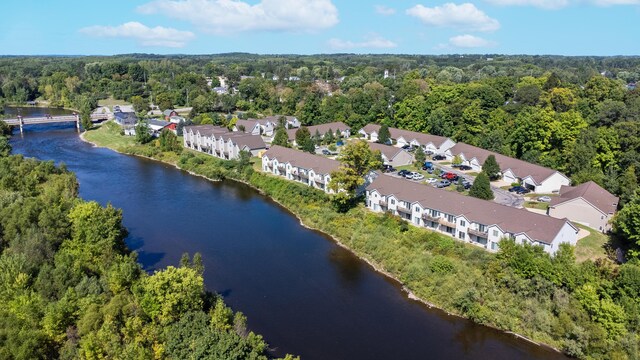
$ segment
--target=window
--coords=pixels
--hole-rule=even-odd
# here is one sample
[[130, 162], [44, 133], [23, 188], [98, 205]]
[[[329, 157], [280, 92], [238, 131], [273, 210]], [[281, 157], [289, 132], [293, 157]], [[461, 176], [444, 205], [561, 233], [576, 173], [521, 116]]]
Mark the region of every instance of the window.
[[434, 217], [438, 217], [440, 216], [440, 212], [435, 210], [431, 210], [431, 216]]
[[462, 227], [466, 226], [466, 222], [463, 220], [461, 220], [460, 224]]
[[491, 242], [491, 249], [493, 250], [497, 250], [498, 248], [498, 243], [494, 242]]
[[465, 239], [465, 233], [461, 231], [458, 232], [458, 237], [461, 239]]
[[394, 199], [390, 199], [390, 203], [391, 205], [395, 205], [395, 200]]
[[604, 218], [604, 216], [601, 216], [601, 220], [605, 219]]
[[494, 237], [498, 237], [499, 235], [499, 234], [498, 230], [493, 230], [493, 235]]
[[420, 209], [417, 205], [415, 208], [415, 212], [420, 212]]
[[418, 225], [420, 224], [420, 220], [419, 217], [414, 217], [414, 223]]
[[478, 224], [478, 230], [481, 232], [486, 232], [486, 226], [481, 224]]
[[452, 215], [447, 214], [446, 217], [447, 221], [451, 223], [455, 223], [455, 217]]

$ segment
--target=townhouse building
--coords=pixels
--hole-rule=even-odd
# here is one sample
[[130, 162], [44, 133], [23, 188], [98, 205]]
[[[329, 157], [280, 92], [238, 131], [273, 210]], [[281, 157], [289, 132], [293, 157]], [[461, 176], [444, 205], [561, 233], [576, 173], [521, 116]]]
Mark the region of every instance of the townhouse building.
[[247, 151], [253, 156], [257, 156], [267, 148], [261, 136], [243, 133], [232, 132], [225, 128], [212, 125], [197, 125], [195, 126], [185, 126], [183, 130], [183, 146], [198, 151], [226, 160], [238, 159], [241, 151]]
[[548, 210], [548, 214], [553, 217], [560, 218], [566, 217], [572, 221], [585, 225], [599, 231], [604, 232], [611, 230], [611, 220], [615, 215], [619, 201], [619, 198], [605, 190], [593, 181], [588, 182], [574, 187], [570, 186], [562, 186], [557, 197], [553, 197]]
[[262, 155], [262, 172], [269, 173], [275, 175], [280, 176], [292, 181], [296, 181], [304, 184], [324, 191], [327, 193], [334, 193], [328, 187], [331, 177], [331, 173], [339, 168], [340, 162], [335, 160], [312, 154], [276, 145], [274, 145]]
[[[440, 136], [405, 130], [394, 128], [389, 128], [390, 138], [395, 141], [397, 147], [401, 147], [408, 145], [417, 147], [420, 146], [428, 154], [444, 154], [444, 152], [454, 146], [456, 143], [449, 138]], [[378, 142], [378, 136], [381, 125], [377, 124], [369, 124], [359, 130], [359, 133], [370, 141], [374, 142]]]
[[375, 212], [390, 212], [399, 216], [414, 225], [449, 235], [459, 240], [473, 244], [494, 252], [498, 250], [499, 241], [504, 238], [514, 239], [517, 244], [527, 243], [541, 246], [545, 252], [554, 255], [561, 243], [576, 244], [578, 229], [567, 219], [559, 219], [548, 216], [506, 206], [417, 183], [381, 174], [366, 189], [366, 207]]

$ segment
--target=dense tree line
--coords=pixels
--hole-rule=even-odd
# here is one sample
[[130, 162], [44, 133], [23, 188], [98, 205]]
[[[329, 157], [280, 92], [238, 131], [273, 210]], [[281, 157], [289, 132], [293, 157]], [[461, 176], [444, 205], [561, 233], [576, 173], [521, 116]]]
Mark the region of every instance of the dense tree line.
[[73, 174], [53, 164], [0, 153], [0, 304], [0, 359], [138, 358], [142, 359], [187, 358], [266, 359], [267, 345], [261, 337], [247, 330], [245, 317], [225, 306], [219, 297], [205, 291], [202, 276], [204, 270], [199, 256], [183, 256], [180, 267], [168, 267], [150, 274], [142, 270], [135, 253], [128, 250], [124, 242], [127, 232], [122, 225], [122, 212], [110, 206], [103, 207], [94, 202], [86, 202], [78, 199], [78, 184]]

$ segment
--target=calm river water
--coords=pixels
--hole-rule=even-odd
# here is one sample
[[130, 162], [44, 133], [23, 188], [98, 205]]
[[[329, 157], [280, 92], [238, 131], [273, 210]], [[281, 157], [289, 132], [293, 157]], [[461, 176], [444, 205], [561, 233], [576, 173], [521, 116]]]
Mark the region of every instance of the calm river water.
[[[276, 204], [247, 186], [229, 181], [213, 183], [160, 163], [118, 154], [108, 149], [95, 148], [81, 141], [72, 123], [52, 126], [26, 126], [24, 137], [16, 134], [11, 141], [16, 153], [65, 164], [76, 173], [80, 183], [80, 195], [87, 200], [95, 200], [103, 204], [111, 203], [124, 211], [124, 223], [130, 232], [127, 244], [139, 253], [139, 259], [148, 271], [177, 264], [182, 253], [202, 253], [205, 266], [205, 281], [208, 289], [222, 294], [229, 305], [247, 315], [249, 328], [263, 335], [273, 348], [274, 355], [297, 354], [306, 359], [559, 359], [563, 356], [514, 337], [426, 307], [407, 298], [397, 283], [383, 276], [321, 234], [302, 227], [297, 219]], [[52, 111], [31, 108], [22, 110], [23, 116]]]

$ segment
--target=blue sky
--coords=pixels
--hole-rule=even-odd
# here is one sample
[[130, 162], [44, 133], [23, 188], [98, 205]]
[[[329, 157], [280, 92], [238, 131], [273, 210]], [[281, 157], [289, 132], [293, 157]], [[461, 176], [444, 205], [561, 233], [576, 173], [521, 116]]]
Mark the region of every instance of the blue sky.
[[44, 55], [48, 54], [105, 55], [139, 52], [162, 54], [205, 54], [231, 52], [247, 52], [264, 54], [373, 53], [433, 54], [466, 53], [589, 55], [640, 55], [640, 0], [475, 0], [454, 2], [426, 0], [127, 0], [94, 1], [23, 0], [5, 2], [2, 6], [3, 20], [0, 25], [0, 55]]

